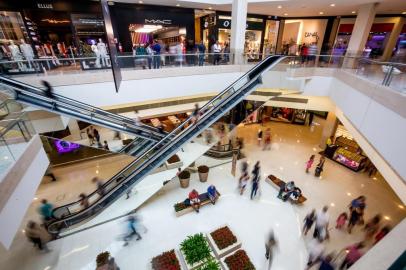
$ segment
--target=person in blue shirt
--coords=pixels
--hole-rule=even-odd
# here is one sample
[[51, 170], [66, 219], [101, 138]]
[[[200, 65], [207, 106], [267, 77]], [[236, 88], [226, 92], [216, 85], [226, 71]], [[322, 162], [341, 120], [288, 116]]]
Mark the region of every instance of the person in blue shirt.
[[49, 203], [46, 199], [44, 199], [41, 201], [41, 205], [38, 210], [44, 221], [48, 221], [52, 219], [53, 216], [52, 215], [53, 205]]
[[198, 55], [198, 64], [199, 66], [203, 66], [204, 65], [205, 55], [206, 48], [202, 40], [201, 43], [197, 45]]
[[155, 69], [159, 69], [160, 67], [161, 58], [160, 57], [161, 49], [161, 45], [156, 41], [158, 40], [154, 40], [154, 42], [152, 46], [153, 54], [154, 52], [153, 61], [153, 68]]
[[214, 185], [210, 185], [207, 190], [208, 197], [212, 203], [214, 205], [217, 199], [217, 194], [216, 187]]
[[129, 233], [128, 234], [124, 236], [124, 246], [127, 246], [129, 242], [129, 240], [131, 240], [134, 235], [138, 237], [136, 239], [137, 241], [142, 239], [141, 235], [137, 232], [136, 228], [136, 224], [138, 220], [139, 219], [135, 216], [131, 216], [133, 215], [127, 217], [127, 224]]

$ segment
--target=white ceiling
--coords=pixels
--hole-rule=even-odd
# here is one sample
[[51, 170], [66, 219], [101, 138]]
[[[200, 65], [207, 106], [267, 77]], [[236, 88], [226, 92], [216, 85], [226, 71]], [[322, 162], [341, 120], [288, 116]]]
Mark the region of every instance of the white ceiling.
[[[256, 14], [273, 15], [286, 17], [309, 16], [326, 16], [349, 15], [353, 15], [352, 12], [357, 10], [360, 5], [366, 4], [378, 1], [377, 14], [401, 14], [402, 12], [406, 12], [406, 0], [320, 0], [248, 0], [248, 12]], [[174, 6], [178, 4], [182, 7], [205, 9], [209, 9], [210, 6], [213, 10], [231, 11], [231, 4], [232, 0], [185, 0], [181, 1], [173, 0], [142, 0], [143, 4]], [[116, 2], [139, 3], [139, 0], [113, 0]], [[335, 4], [335, 7], [331, 7], [330, 4]], [[282, 8], [278, 8], [278, 6], [282, 6]], [[323, 15], [319, 13], [323, 11]]]

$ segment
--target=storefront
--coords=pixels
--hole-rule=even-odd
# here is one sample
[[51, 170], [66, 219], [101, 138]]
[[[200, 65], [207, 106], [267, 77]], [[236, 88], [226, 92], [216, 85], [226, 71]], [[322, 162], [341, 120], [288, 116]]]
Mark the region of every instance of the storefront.
[[[12, 74], [33, 73], [41, 72], [45, 69], [52, 69], [64, 65], [70, 65], [68, 61], [62, 63], [58, 58], [66, 58], [78, 55], [84, 55], [81, 49], [81, 37], [83, 33], [83, 27], [79, 25], [83, 18], [96, 17], [98, 21], [96, 29], [92, 26], [85, 36], [87, 38], [91, 37], [104, 39], [104, 28], [101, 16], [100, 4], [95, 2], [87, 1], [57, 1], [31, 2], [0, 3], [0, 36], [1, 60], [6, 61], [14, 61], [23, 60], [27, 61], [13, 64], [3, 67], [4, 72]], [[35, 58], [43, 59], [45, 61], [37, 62], [31, 61]]]
[[139, 46], [143, 44], [151, 42], [153, 39], [157, 39], [168, 52], [170, 47], [188, 40], [194, 41], [194, 9], [146, 5], [142, 5], [119, 3], [114, 3], [110, 8], [113, 24], [114, 33], [120, 46], [120, 52], [124, 53], [128, 52], [132, 52], [134, 46]]
[[299, 54], [301, 45], [304, 44], [307, 46], [311, 46], [313, 45], [317, 46], [317, 54], [321, 51], [326, 30], [328, 19], [290, 19], [285, 21], [285, 23], [282, 37], [283, 51], [286, 54], [295, 55]]
[[[217, 39], [223, 48], [230, 45], [231, 27], [231, 17], [230, 13], [224, 12], [217, 12], [214, 18], [212, 14], [202, 17], [201, 31], [203, 35], [202, 39], [207, 49], [210, 49]], [[248, 15], [246, 27], [244, 51], [247, 55], [248, 59], [259, 59], [263, 51], [265, 29], [267, 24], [267, 17], [259, 15]], [[268, 32], [268, 36], [274, 35], [274, 25], [269, 24]]]
[[264, 37], [263, 45], [263, 49], [262, 53], [265, 55], [275, 54], [276, 52], [276, 48], [278, 36], [279, 31], [280, 21], [275, 19], [267, 19], [266, 22]]

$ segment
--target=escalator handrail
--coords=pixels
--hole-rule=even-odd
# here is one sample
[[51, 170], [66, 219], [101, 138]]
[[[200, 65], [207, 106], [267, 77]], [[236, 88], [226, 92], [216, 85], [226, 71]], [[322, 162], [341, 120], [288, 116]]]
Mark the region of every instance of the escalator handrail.
[[[111, 118], [116, 120], [127, 125], [130, 125], [136, 129], [142, 130], [144, 132], [151, 133], [151, 132], [159, 138], [165, 137], [161, 134], [157, 128], [147, 125], [143, 124], [139, 125], [135, 125], [133, 119], [117, 114], [112, 113], [93, 106], [79, 101], [56, 94], [52, 95], [58, 99], [52, 101], [60, 102], [77, 108], [82, 109], [106, 118]], [[4, 77], [5, 76], [0, 76], [0, 83], [1, 81], [5, 84], [14, 88], [20, 91], [19, 87], [24, 88], [25, 91], [33, 94], [41, 96], [41, 100], [47, 99], [51, 99], [44, 95], [41, 89], [18, 81]], [[34, 90], [35, 92], [31, 91]]]
[[[121, 174], [144, 158], [148, 158], [143, 162], [124, 179], [120, 184], [120, 186], [126, 184], [127, 180], [132, 178], [151, 163], [153, 160], [148, 155], [155, 149], [165, 142], [169, 136], [176, 135], [168, 144], [163, 146], [163, 149], [159, 149], [163, 152], [167, 150], [183, 138], [183, 135], [189, 133], [197, 127], [195, 124], [192, 129], [188, 129], [181, 130], [186, 124], [191, 122], [193, 116], [191, 116], [159, 142], [152, 147], [145, 153], [127, 166], [117, 174]], [[234, 90], [234, 92], [226, 98], [224, 102], [228, 101], [240, 92], [238, 90], [243, 89], [252, 82], [257, 79], [260, 75], [280, 62], [287, 57], [281, 56], [269, 56], [258, 64], [228, 87], [225, 89], [232, 89], [237, 83], [241, 81], [241, 78], [250, 79], [240, 89]], [[97, 207], [98, 203], [107, 199], [110, 194], [114, 193], [119, 185], [108, 191], [104, 196], [100, 196], [97, 200], [86, 208], [55, 221], [50, 224], [59, 223], [89, 211], [93, 211], [93, 208]], [[213, 107], [208, 111], [204, 112], [202, 117], [200, 118], [199, 122], [203, 121], [209, 117], [215, 112], [219, 110], [220, 106]], [[225, 94], [225, 90], [210, 100], [210, 104], [205, 104], [200, 111], [206, 109], [217, 100]], [[70, 206], [74, 204], [80, 203], [80, 200], [57, 208], [56, 209]], [[92, 194], [98, 193], [95, 190]], [[179, 131], [182, 131], [178, 134], [175, 134]]]

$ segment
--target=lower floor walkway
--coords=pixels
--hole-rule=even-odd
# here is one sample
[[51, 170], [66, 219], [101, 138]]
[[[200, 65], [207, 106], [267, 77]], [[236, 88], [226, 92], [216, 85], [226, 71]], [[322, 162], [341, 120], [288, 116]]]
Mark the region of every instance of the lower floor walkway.
[[[267, 269], [264, 246], [265, 237], [270, 230], [274, 230], [278, 243], [271, 269], [304, 269], [307, 261], [307, 247], [312, 235], [303, 236], [301, 232], [302, 222], [306, 214], [314, 208], [318, 210], [325, 205], [329, 205], [330, 224], [329, 228], [330, 238], [325, 244], [327, 252], [336, 251], [365, 238], [360, 226], [356, 227], [351, 235], [344, 231], [335, 229], [335, 220], [340, 213], [347, 211], [349, 202], [360, 195], [366, 195], [365, 221], [379, 213], [384, 216], [383, 224], [394, 226], [406, 216], [406, 211], [404, 206], [383, 178], [378, 175], [370, 179], [367, 174], [354, 172], [328, 159], [321, 178], [313, 176], [314, 168], [309, 174], [305, 173], [305, 163], [313, 153], [319, 159], [319, 146], [324, 119], [316, 118], [314, 130], [307, 126], [270, 122], [263, 127], [253, 124], [238, 127], [237, 136], [243, 137], [245, 142], [244, 153], [250, 165], [250, 172], [256, 160], [261, 162], [261, 178], [259, 195], [250, 201], [250, 183], [244, 194], [240, 196], [237, 188], [239, 173], [239, 168], [235, 177], [231, 173], [231, 160], [217, 160], [203, 156], [196, 161], [196, 165], [208, 165], [210, 169], [208, 182], [204, 183], [199, 182], [197, 173], [192, 175], [189, 189], [181, 189], [176, 179], [164, 186], [159, 192], [138, 208], [137, 213], [141, 219], [140, 231], [143, 240], [131, 242], [125, 247], [122, 238], [127, 229], [124, 217], [49, 243], [50, 252], [42, 253], [34, 249], [29, 242], [20, 237], [14, 242], [10, 251], [0, 251], [0, 264], [2, 269], [37, 269], [42, 270], [95, 269], [95, 259], [98, 253], [105, 251], [110, 252], [122, 270], [139, 269], [148, 269], [151, 258], [171, 249], [178, 249], [180, 242], [189, 235], [201, 232], [207, 233], [225, 224], [229, 226], [242, 243], [242, 247], [247, 253], [257, 269]], [[214, 184], [222, 195], [216, 204], [203, 207], [199, 213], [190, 213], [180, 217], [175, 216], [173, 205], [184, 200], [192, 188], [203, 193], [210, 184]], [[270, 173], [286, 181], [294, 180], [308, 199], [301, 207], [277, 199], [277, 190], [264, 181]], [[257, 130], [270, 127], [272, 134], [272, 150], [264, 151], [257, 144]], [[71, 178], [77, 177], [82, 173], [78, 170]], [[112, 211], [108, 213], [113, 218], [118, 215]], [[36, 215], [32, 211], [26, 215]], [[365, 251], [371, 246], [370, 242]]]

